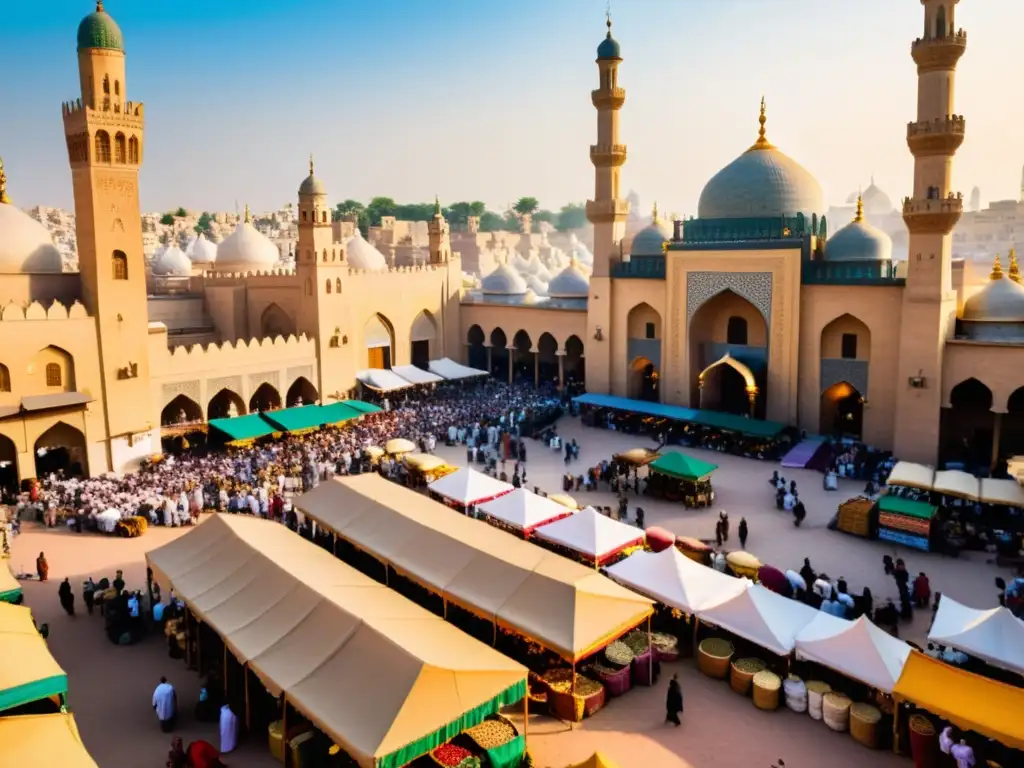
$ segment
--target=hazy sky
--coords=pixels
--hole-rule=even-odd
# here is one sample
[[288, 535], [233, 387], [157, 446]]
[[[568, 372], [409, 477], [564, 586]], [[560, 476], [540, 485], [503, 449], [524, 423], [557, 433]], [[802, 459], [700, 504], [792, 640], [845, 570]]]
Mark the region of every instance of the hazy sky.
[[[533, 195], [547, 208], [585, 199], [594, 191], [588, 147], [596, 138], [596, 120], [589, 93], [596, 84], [595, 48], [604, 36], [605, 0], [106, 0], [127, 41], [129, 98], [146, 102], [147, 129], [141, 198], [146, 211], [180, 206], [222, 211], [246, 202], [261, 211], [294, 199], [311, 151], [334, 200], [387, 195], [403, 201], [482, 199], [497, 209], [518, 196]], [[613, 0], [614, 31], [624, 55], [619, 82], [627, 89], [621, 134], [629, 149], [623, 185], [667, 210], [691, 215], [705, 181], [754, 141], [759, 97], [768, 98], [768, 137], [817, 176], [832, 203], [874, 178], [896, 201], [912, 188], [912, 162], [905, 143], [905, 124], [915, 117], [916, 75], [908, 46], [923, 30], [923, 8], [918, 0]], [[0, 153], [7, 166], [10, 194], [19, 205], [71, 205], [71, 190], [59, 104], [78, 95], [75, 34], [79, 19], [93, 8], [92, 0], [49, 0], [43, 4], [7, 1], [0, 36]], [[957, 111], [966, 116], [968, 137], [956, 160], [955, 183], [966, 195], [978, 184], [984, 200], [1017, 197], [1024, 158], [1024, 104], [1019, 40], [1024, 21], [1023, 0], [964, 0], [957, 8], [957, 24], [969, 32], [968, 51], [958, 70]]]

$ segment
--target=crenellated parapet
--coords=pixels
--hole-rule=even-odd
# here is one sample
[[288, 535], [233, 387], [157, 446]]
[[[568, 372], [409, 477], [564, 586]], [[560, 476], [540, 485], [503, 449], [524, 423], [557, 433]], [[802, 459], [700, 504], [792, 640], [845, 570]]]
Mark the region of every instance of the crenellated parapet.
[[9, 322], [18, 321], [74, 320], [89, 319], [85, 306], [76, 300], [69, 308], [61, 302], [55, 300], [47, 307], [35, 300], [26, 306], [12, 302], [0, 309], [0, 320]]
[[[163, 343], [151, 345], [151, 363], [158, 370], [172, 373], [176, 376], [188, 371], [209, 370], [227, 371], [257, 364], [276, 364], [285, 359], [315, 358], [316, 346], [314, 341], [304, 334], [299, 336], [255, 338], [206, 344], [180, 345], [172, 348]], [[151, 323], [150, 334], [166, 333], [166, 327], [155, 329]]]
[[111, 103], [107, 109], [97, 109], [84, 105], [80, 99], [62, 103], [62, 115], [66, 134], [85, 132], [89, 129], [112, 128], [120, 130], [133, 129], [141, 131], [145, 126], [144, 104], [140, 102]]
[[296, 278], [296, 272], [294, 268], [282, 268], [278, 269], [249, 271], [223, 271], [211, 270], [201, 273], [205, 286], [220, 286], [237, 285], [251, 282], [265, 284], [269, 282], [279, 282], [283, 279]]
[[962, 115], [950, 115], [943, 118], [939, 118], [929, 121], [918, 121], [907, 123], [907, 143], [911, 152], [915, 157], [938, 156], [947, 156], [955, 154], [965, 139], [966, 121]]
[[961, 29], [942, 36], [919, 38], [912, 43], [911, 48], [912, 57], [917, 66], [919, 75], [930, 72], [954, 69], [966, 50], [967, 32]]

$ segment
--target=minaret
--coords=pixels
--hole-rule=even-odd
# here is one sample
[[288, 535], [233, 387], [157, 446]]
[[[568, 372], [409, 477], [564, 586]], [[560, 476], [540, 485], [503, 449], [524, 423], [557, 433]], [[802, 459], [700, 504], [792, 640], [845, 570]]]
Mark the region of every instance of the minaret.
[[951, 234], [963, 212], [963, 196], [952, 191], [952, 159], [965, 138], [965, 120], [954, 111], [955, 69], [966, 48], [966, 33], [955, 28], [955, 9], [959, 0], [923, 0], [925, 35], [913, 43], [911, 51], [918, 73], [917, 119], [907, 125], [907, 142], [915, 161], [913, 196], [903, 201], [903, 217], [909, 231], [908, 270], [902, 305], [894, 453], [902, 459], [935, 465], [938, 457], [944, 346], [955, 328], [956, 295], [952, 285], [951, 258]]
[[[98, 1], [95, 12], [83, 18], [76, 33], [81, 97], [63, 105], [62, 112], [74, 193], [78, 257], [83, 304], [96, 322], [103, 393], [93, 392], [93, 397], [106, 402], [107, 460], [113, 470], [120, 472], [129, 448], [147, 450], [145, 442], [133, 438], [159, 425], [154, 422], [148, 360], [148, 312], [139, 197], [139, 175], [144, 143], [144, 112], [142, 103], [129, 101], [123, 38], [115, 21]], [[92, 462], [92, 473], [98, 473], [98, 467]], [[158, 441], [150, 449], [160, 450]]]
[[438, 197], [435, 194], [435, 203], [433, 217], [428, 223], [429, 249], [429, 259], [431, 264], [445, 264], [451, 259], [450, 227], [442, 212]]
[[593, 268], [588, 303], [588, 338], [585, 342], [586, 348], [588, 390], [607, 393], [611, 391], [609, 344], [606, 339], [610, 329], [612, 315], [611, 298], [611, 271], [613, 264], [619, 261], [619, 249], [629, 212], [629, 203], [620, 197], [620, 171], [626, 160], [626, 147], [621, 141], [619, 131], [619, 113], [625, 101], [625, 90], [618, 85], [618, 70], [622, 61], [620, 45], [612, 36], [612, 20], [608, 14], [606, 38], [598, 45], [596, 62], [599, 70], [599, 88], [592, 91], [592, 102], [597, 112], [597, 144], [590, 146], [590, 156], [595, 169], [595, 198], [586, 203], [587, 218], [594, 226]]

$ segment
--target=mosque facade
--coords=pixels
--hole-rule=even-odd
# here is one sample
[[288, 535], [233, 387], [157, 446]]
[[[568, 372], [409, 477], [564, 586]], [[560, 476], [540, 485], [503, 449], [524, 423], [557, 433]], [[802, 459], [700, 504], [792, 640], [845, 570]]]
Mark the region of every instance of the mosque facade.
[[253, 226], [247, 211], [230, 235], [215, 245], [199, 235], [183, 249], [171, 245], [145, 263], [138, 177], [146, 149], [144, 105], [130, 99], [123, 34], [99, 1], [77, 30], [80, 95], [62, 107], [75, 204], [80, 271], [64, 273], [60, 254], [44, 227], [11, 204], [0, 165], [0, 480], [11, 483], [68, 466], [89, 474], [126, 470], [160, 449], [163, 441], [216, 417], [350, 396], [366, 372], [448, 357], [511, 380], [585, 383], [589, 391], [741, 414], [823, 434], [842, 433], [909, 459], [934, 464], [966, 446], [990, 459], [1024, 451], [1024, 294], [1015, 257], [981, 277], [951, 258], [951, 233], [964, 208], [951, 177], [954, 156], [965, 136], [965, 120], [954, 112], [955, 73], [967, 36], [955, 27], [955, 0], [922, 0], [926, 33], [910, 47], [919, 80], [918, 110], [905, 135], [915, 161], [914, 192], [899, 205], [909, 233], [908, 259], [899, 270], [893, 261], [891, 239], [871, 223], [862, 200], [851, 219], [830, 233], [820, 186], [812, 174], [770, 142], [764, 103], [755, 142], [706, 184], [694, 219], [663, 221], [655, 211], [650, 225], [627, 235], [631, 212], [620, 183], [628, 152], [618, 124], [627, 94], [620, 79], [621, 47], [609, 31], [598, 47], [597, 139], [590, 149], [596, 188], [585, 209], [594, 229], [592, 248], [573, 237], [557, 245], [523, 221], [523, 233], [479, 233], [473, 223], [454, 239], [439, 206], [422, 233], [388, 220], [364, 239], [353, 221], [332, 221], [329, 192], [311, 164], [297, 191], [298, 237], [287, 258]]

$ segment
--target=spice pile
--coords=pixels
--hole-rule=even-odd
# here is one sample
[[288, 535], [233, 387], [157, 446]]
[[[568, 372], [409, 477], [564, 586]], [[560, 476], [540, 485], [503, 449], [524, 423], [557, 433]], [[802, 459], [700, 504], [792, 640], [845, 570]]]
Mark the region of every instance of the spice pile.
[[[542, 678], [554, 692], [569, 694], [572, 690], [572, 670], [563, 668], [559, 668], [546, 671]], [[577, 697], [587, 698], [602, 691], [603, 687], [600, 683], [577, 673], [576, 680], [576, 688], [575, 692]]]
[[474, 756], [469, 750], [454, 744], [448, 743], [435, 748], [430, 754], [433, 761], [444, 768], [480, 768], [481, 762], [479, 758]]
[[649, 648], [649, 637], [646, 631], [634, 630], [623, 637], [622, 642], [629, 647], [634, 656], [641, 656], [647, 652]]
[[673, 654], [678, 652], [678, 637], [667, 633], [656, 633], [652, 633], [652, 643], [657, 651], [664, 654]]
[[508, 743], [514, 739], [517, 735], [515, 728], [511, 725], [501, 720], [486, 720], [465, 732], [478, 745], [483, 749], [490, 750]]
[[627, 644], [621, 641], [616, 641], [607, 646], [604, 653], [605, 658], [613, 668], [612, 673], [618, 669], [630, 665], [634, 658], [634, 652]]

